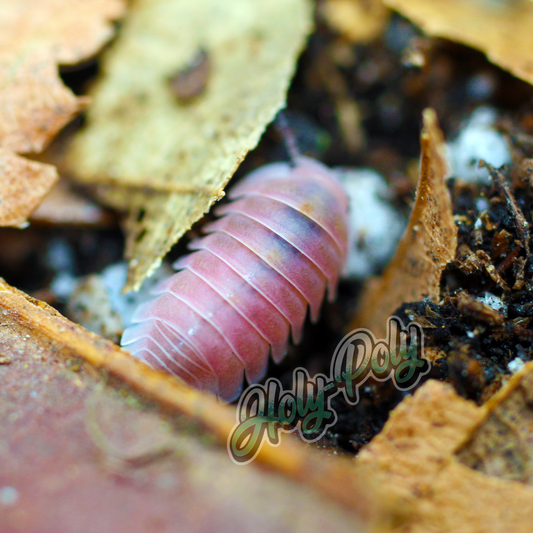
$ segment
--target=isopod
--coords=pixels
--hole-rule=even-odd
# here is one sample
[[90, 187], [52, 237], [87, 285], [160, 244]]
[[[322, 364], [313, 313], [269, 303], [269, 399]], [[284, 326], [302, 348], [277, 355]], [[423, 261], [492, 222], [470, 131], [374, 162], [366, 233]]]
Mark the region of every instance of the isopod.
[[334, 300], [338, 278], [346, 260], [348, 243], [347, 215], [348, 198], [332, 171], [314, 159], [298, 156], [293, 163], [272, 163], [254, 171], [237, 184], [229, 194], [230, 202], [214, 211], [220, 217], [204, 229], [206, 235], [188, 245], [194, 251], [172, 265], [179, 271], [153, 289], [154, 299], [141, 305], [134, 314], [133, 323], [123, 334], [122, 345], [137, 358], [152, 366], [178, 376], [193, 386], [212, 391], [229, 402], [242, 392], [244, 374], [250, 384], [260, 380], [265, 374], [270, 353], [275, 362], [280, 362], [286, 354], [289, 336], [298, 344], [309, 305], [311, 320], [316, 321], [327, 287], [329, 300]]

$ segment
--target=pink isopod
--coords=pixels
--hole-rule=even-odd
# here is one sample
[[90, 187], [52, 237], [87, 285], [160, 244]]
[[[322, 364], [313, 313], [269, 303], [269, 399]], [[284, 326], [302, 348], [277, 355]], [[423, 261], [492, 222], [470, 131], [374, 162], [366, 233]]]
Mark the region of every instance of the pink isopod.
[[329, 300], [333, 300], [340, 272], [346, 260], [348, 231], [347, 224], [348, 198], [331, 170], [317, 161], [304, 157], [297, 157], [293, 165], [286, 163], [269, 164], [251, 173], [233, 188], [229, 195], [233, 201], [218, 208], [215, 213], [222, 216], [204, 229], [206, 235], [188, 245], [194, 252], [178, 260], [174, 265], [179, 271], [159, 284], [152, 292], [158, 296], [136, 309], [131, 326], [123, 333], [122, 345], [137, 358], [154, 367], [176, 375], [195, 387], [212, 391], [227, 401], [235, 399], [242, 390], [244, 374], [251, 384], [265, 376], [270, 353], [276, 363], [285, 357], [290, 333], [295, 344], [300, 341], [308, 305], [312, 320], [317, 321], [327, 284]]

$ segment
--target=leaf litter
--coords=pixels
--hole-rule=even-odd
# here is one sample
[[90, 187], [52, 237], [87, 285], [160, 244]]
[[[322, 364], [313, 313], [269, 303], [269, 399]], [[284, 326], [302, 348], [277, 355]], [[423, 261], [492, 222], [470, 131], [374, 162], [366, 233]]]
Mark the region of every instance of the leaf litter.
[[360, 475], [372, 473], [410, 506], [412, 513], [404, 527], [411, 532], [483, 531], [488, 533], [506, 531], [529, 532], [533, 518], [531, 477], [532, 433], [530, 390], [533, 365], [528, 363], [490, 402], [480, 407], [458, 396], [448, 384], [430, 380], [411, 397], [406, 398], [392, 413], [382, 432], [364, 449], [356, 460]]
[[[311, 3], [306, 0], [273, 0], [267, 3], [239, 0], [223, 3], [211, 0], [192, 2], [185, 0], [141, 0], [134, 5], [117, 41], [103, 59], [103, 75], [91, 95], [94, 100], [88, 112], [88, 126], [75, 138], [69, 158], [71, 170], [80, 183], [96, 185], [97, 195], [106, 203], [129, 213], [125, 222], [127, 258], [130, 268], [126, 289], [138, 289], [143, 280], [155, 270], [171, 247], [224, 193], [224, 188], [248, 151], [256, 145], [265, 128], [284, 104], [286, 94], [297, 60], [311, 27]], [[201, 64], [210, 66], [200, 77], [200, 94], [190, 101], [182, 102], [176, 95], [176, 73], [185, 74], [200, 52], [206, 56]]]
[[531, 326], [531, 226], [533, 222], [529, 206], [533, 200], [529, 179], [531, 171], [527, 163], [533, 154], [530, 146], [522, 145], [517, 139], [528, 135], [515, 126], [511, 136], [508, 131], [516, 162], [507, 168], [497, 169], [482, 163], [489, 171], [493, 184], [466, 183], [458, 178], [451, 180], [450, 185], [454, 208], [454, 216], [458, 230], [458, 244], [454, 258], [444, 270], [437, 300], [405, 301], [397, 312], [401, 317], [420, 322], [424, 327], [425, 343], [429, 350], [441, 355], [436, 362], [445, 378], [465, 397], [483, 403], [493, 395], [516, 367], [532, 359], [531, 341], [533, 337]]
[[21, 226], [35, 207], [50, 189], [57, 179], [56, 171], [48, 166], [27, 161], [14, 155], [41, 152], [59, 130], [85, 107], [89, 100], [85, 97], [77, 97], [59, 80], [58, 65], [73, 65], [93, 55], [114, 34], [111, 22], [123, 14], [125, 7], [123, 0], [99, 0], [81, 1], [47, 0], [37, 3], [27, 0], [15, 2], [4, 0], [0, 3], [0, 122], [0, 183], [2, 190], [0, 206], [0, 226]]
[[532, 147], [527, 119], [520, 125], [505, 119], [499, 127], [508, 137], [514, 157], [513, 165], [498, 170], [481, 161], [491, 176], [492, 184], [465, 182], [455, 175], [449, 184], [458, 234], [454, 257], [444, 269], [436, 298], [403, 303], [394, 313], [405, 321], [413, 320], [423, 325], [425, 346], [433, 355], [434, 366], [453, 387], [431, 381], [422, 386], [412, 398], [405, 399], [392, 413], [382, 432], [364, 449], [356, 461], [364, 471], [368, 468], [405, 498], [414, 505], [409, 531], [517, 531], [530, 531], [531, 525], [533, 418], [531, 411], [531, 378], [533, 370], [531, 346], [531, 223], [531, 167]]
[[[297, 491], [295, 482], [252, 468], [240, 468], [230, 462], [224, 447], [213, 447], [213, 440], [196, 426], [158, 407], [127, 387], [86, 365], [67, 347], [15, 319], [17, 307], [7, 307], [5, 290], [1, 306], [10, 316], [3, 315], [0, 340], [0, 351], [11, 353], [11, 363], [0, 368], [0, 416], [0, 510], [3, 531], [43, 532], [52, 529], [57, 532], [96, 530], [105, 531], [177, 531], [248, 531], [252, 520], [257, 531], [272, 531], [272, 527], [297, 531], [322, 531], [324, 521], [332, 531], [353, 531], [357, 516], [311, 491]], [[270, 523], [260, 520], [265, 511], [265, 497], [269, 503]], [[62, 325], [72, 330], [77, 327], [62, 319]], [[13, 497], [5, 498], [8, 489]]]

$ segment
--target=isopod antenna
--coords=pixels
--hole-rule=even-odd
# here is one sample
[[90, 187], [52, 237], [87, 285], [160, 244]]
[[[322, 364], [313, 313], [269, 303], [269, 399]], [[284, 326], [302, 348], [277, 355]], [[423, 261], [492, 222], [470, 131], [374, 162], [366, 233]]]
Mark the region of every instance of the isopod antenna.
[[275, 127], [280, 133], [282, 137], [287, 151], [291, 160], [292, 166], [295, 166], [297, 159], [302, 155], [299, 150], [297, 146], [296, 138], [293, 132], [288, 123], [286, 114], [281, 110], [277, 115], [275, 121]]

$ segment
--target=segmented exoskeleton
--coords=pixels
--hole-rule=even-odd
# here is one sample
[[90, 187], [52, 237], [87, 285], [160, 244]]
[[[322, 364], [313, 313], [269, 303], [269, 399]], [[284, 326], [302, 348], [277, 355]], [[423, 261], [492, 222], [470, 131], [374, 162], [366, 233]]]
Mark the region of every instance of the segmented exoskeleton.
[[317, 320], [327, 286], [330, 300], [334, 298], [339, 275], [347, 256], [347, 196], [330, 169], [309, 158], [297, 157], [293, 164], [277, 163], [267, 165], [251, 173], [233, 188], [229, 195], [232, 201], [214, 211], [221, 217], [203, 230], [209, 235], [191, 242], [190, 247], [194, 252], [182, 258], [174, 265], [179, 271], [154, 289], [155, 298], [139, 307], [133, 318], [134, 324], [124, 332], [121, 344], [136, 357], [155, 367], [177, 375], [194, 386], [212, 391], [226, 400], [232, 400], [240, 393], [245, 372], [250, 384], [259, 380], [266, 374], [269, 352], [277, 363], [286, 355], [290, 332], [295, 343], [299, 342], [309, 304], [312, 321]]

